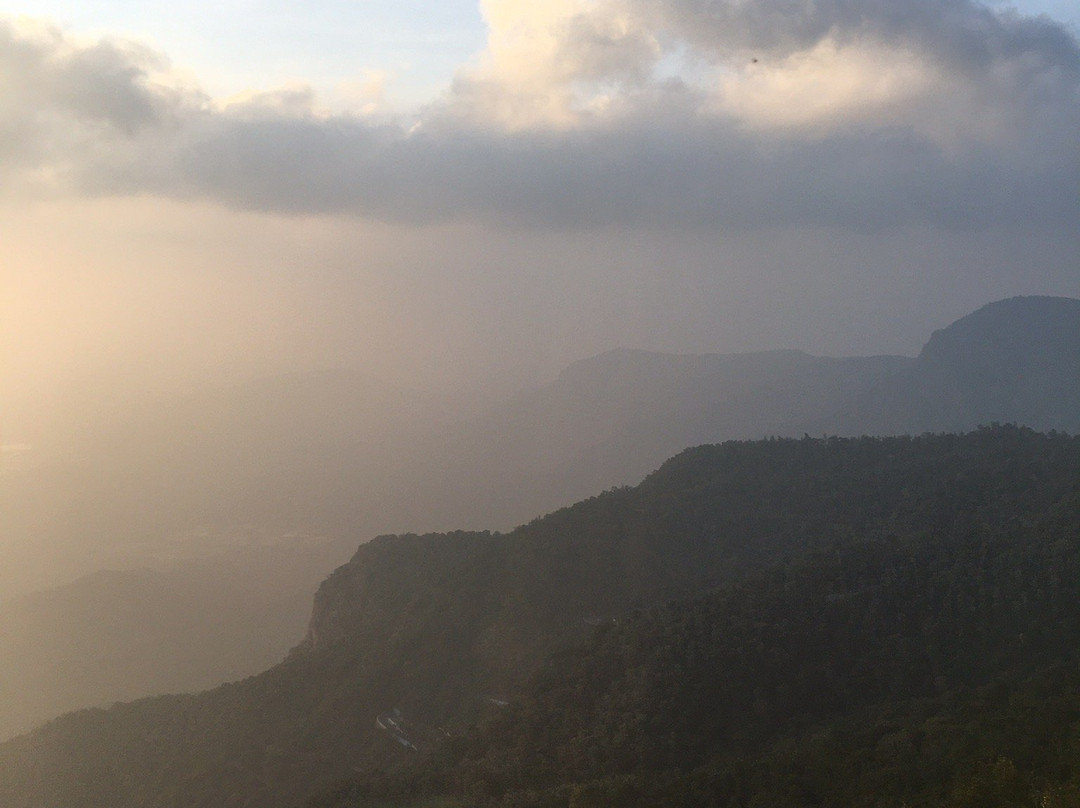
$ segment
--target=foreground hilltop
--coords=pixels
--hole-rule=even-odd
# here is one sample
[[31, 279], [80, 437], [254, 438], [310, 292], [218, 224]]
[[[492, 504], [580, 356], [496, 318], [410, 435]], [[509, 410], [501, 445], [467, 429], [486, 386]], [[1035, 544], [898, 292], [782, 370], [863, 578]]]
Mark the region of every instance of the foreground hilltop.
[[[474, 533], [382, 537], [365, 545], [319, 588], [308, 637], [282, 664], [256, 677], [196, 696], [162, 697], [64, 717], [0, 747], [0, 802], [8, 808], [261, 805], [404, 803], [437, 795], [468, 802], [526, 799], [521, 791], [561, 793], [559, 789], [600, 779], [608, 767], [626, 777], [666, 771], [677, 782], [738, 752], [768, 750], [790, 731], [821, 721], [856, 720], [852, 711], [955, 693], [960, 698], [1003, 677], [1028, 677], [1072, 660], [1080, 636], [1080, 477], [1080, 439], [1001, 426], [960, 436], [761, 441], [696, 448], [676, 456], [637, 487], [613, 490], [504, 534]], [[406, 780], [429, 790], [411, 793], [392, 772], [423, 760]], [[649, 610], [672, 599], [689, 605], [668, 613]], [[802, 677], [820, 663], [831, 667], [824, 680]], [[552, 653], [591, 642], [578, 656]], [[700, 687], [724, 679], [722, 695]], [[938, 620], [926, 644], [924, 619]]]

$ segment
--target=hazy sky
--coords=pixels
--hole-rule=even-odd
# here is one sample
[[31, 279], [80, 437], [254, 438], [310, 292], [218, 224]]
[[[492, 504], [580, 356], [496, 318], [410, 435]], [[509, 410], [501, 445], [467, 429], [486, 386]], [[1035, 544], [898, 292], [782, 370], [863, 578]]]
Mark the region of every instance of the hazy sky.
[[348, 365], [388, 380], [448, 386], [462, 396], [481, 383], [503, 389], [546, 378], [574, 359], [619, 345], [694, 352], [792, 347], [828, 354], [915, 353], [930, 331], [991, 300], [1018, 294], [1080, 295], [1080, 13], [1072, 0], [986, 5], [968, 0], [582, 0], [450, 2], [148, 2], [0, 2], [0, 248], [3, 444], [31, 440], [52, 408], [70, 415], [73, 397], [107, 389], [120, 397], [279, 370]]

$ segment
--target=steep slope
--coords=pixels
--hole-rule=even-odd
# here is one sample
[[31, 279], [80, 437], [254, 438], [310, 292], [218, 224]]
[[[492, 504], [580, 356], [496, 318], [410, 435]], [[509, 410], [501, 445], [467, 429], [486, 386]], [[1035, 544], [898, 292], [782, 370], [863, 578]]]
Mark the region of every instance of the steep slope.
[[57, 805], [81, 808], [141, 806], [290, 806], [337, 778], [403, 762], [411, 753], [375, 722], [394, 708], [417, 728], [414, 745], [426, 750], [439, 737], [438, 726], [456, 732], [492, 710], [490, 696], [512, 702], [551, 651], [586, 637], [600, 624], [635, 607], [696, 594], [752, 575], [787, 558], [864, 543], [923, 541], [963, 555], [968, 540], [1043, 539], [1029, 528], [1053, 523], [1054, 513], [1074, 514], [1080, 477], [1080, 440], [1002, 427], [970, 434], [912, 439], [790, 440], [703, 447], [680, 454], [636, 488], [612, 491], [524, 526], [512, 533], [385, 537], [363, 546], [319, 590], [308, 639], [286, 662], [264, 674], [199, 696], [157, 699], [65, 717], [0, 747], [0, 803], [10, 808]]
[[697, 598], [632, 612], [619, 622], [608, 622], [586, 645], [551, 658], [522, 694], [487, 726], [444, 745], [439, 754], [388, 778], [384, 774], [355, 778], [311, 802], [320, 808], [353, 808], [374, 804], [420, 804], [435, 797], [471, 805], [530, 806], [616, 805], [839, 806], [857, 805], [1071, 806], [1080, 792], [1073, 740], [1080, 725], [1080, 480], [1071, 491], [996, 524], [954, 524], [947, 541], [939, 534], [896, 534], [835, 545]]

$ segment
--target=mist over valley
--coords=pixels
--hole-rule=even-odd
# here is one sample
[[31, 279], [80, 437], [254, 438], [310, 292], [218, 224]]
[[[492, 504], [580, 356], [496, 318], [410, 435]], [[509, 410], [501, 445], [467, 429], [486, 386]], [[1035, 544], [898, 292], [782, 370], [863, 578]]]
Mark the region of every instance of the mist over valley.
[[0, 0], [0, 807], [8, 808], [545, 808], [697, 806], [724, 808], [1074, 808], [1080, 804], [1080, 614], [1080, 204], [1080, 9], [1066, 0], [754, 0], [418, 0], [128, 3]]

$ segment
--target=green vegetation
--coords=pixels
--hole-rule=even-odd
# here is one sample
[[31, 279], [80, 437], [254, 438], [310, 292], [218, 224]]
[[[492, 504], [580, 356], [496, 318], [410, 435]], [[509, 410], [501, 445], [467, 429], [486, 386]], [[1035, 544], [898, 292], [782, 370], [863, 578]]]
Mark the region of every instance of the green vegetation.
[[[573, 806], [601, 805], [848, 806], [1076, 805], [1080, 758], [1080, 439], [997, 426], [961, 436], [766, 441], [703, 447], [683, 452], [635, 488], [615, 490], [537, 520], [509, 534], [381, 537], [363, 547], [321, 587], [308, 640], [283, 663], [265, 674], [197, 696], [162, 698], [68, 716], [0, 748], [0, 803], [7, 807], [292, 806]], [[375, 724], [396, 707], [415, 751]]]

